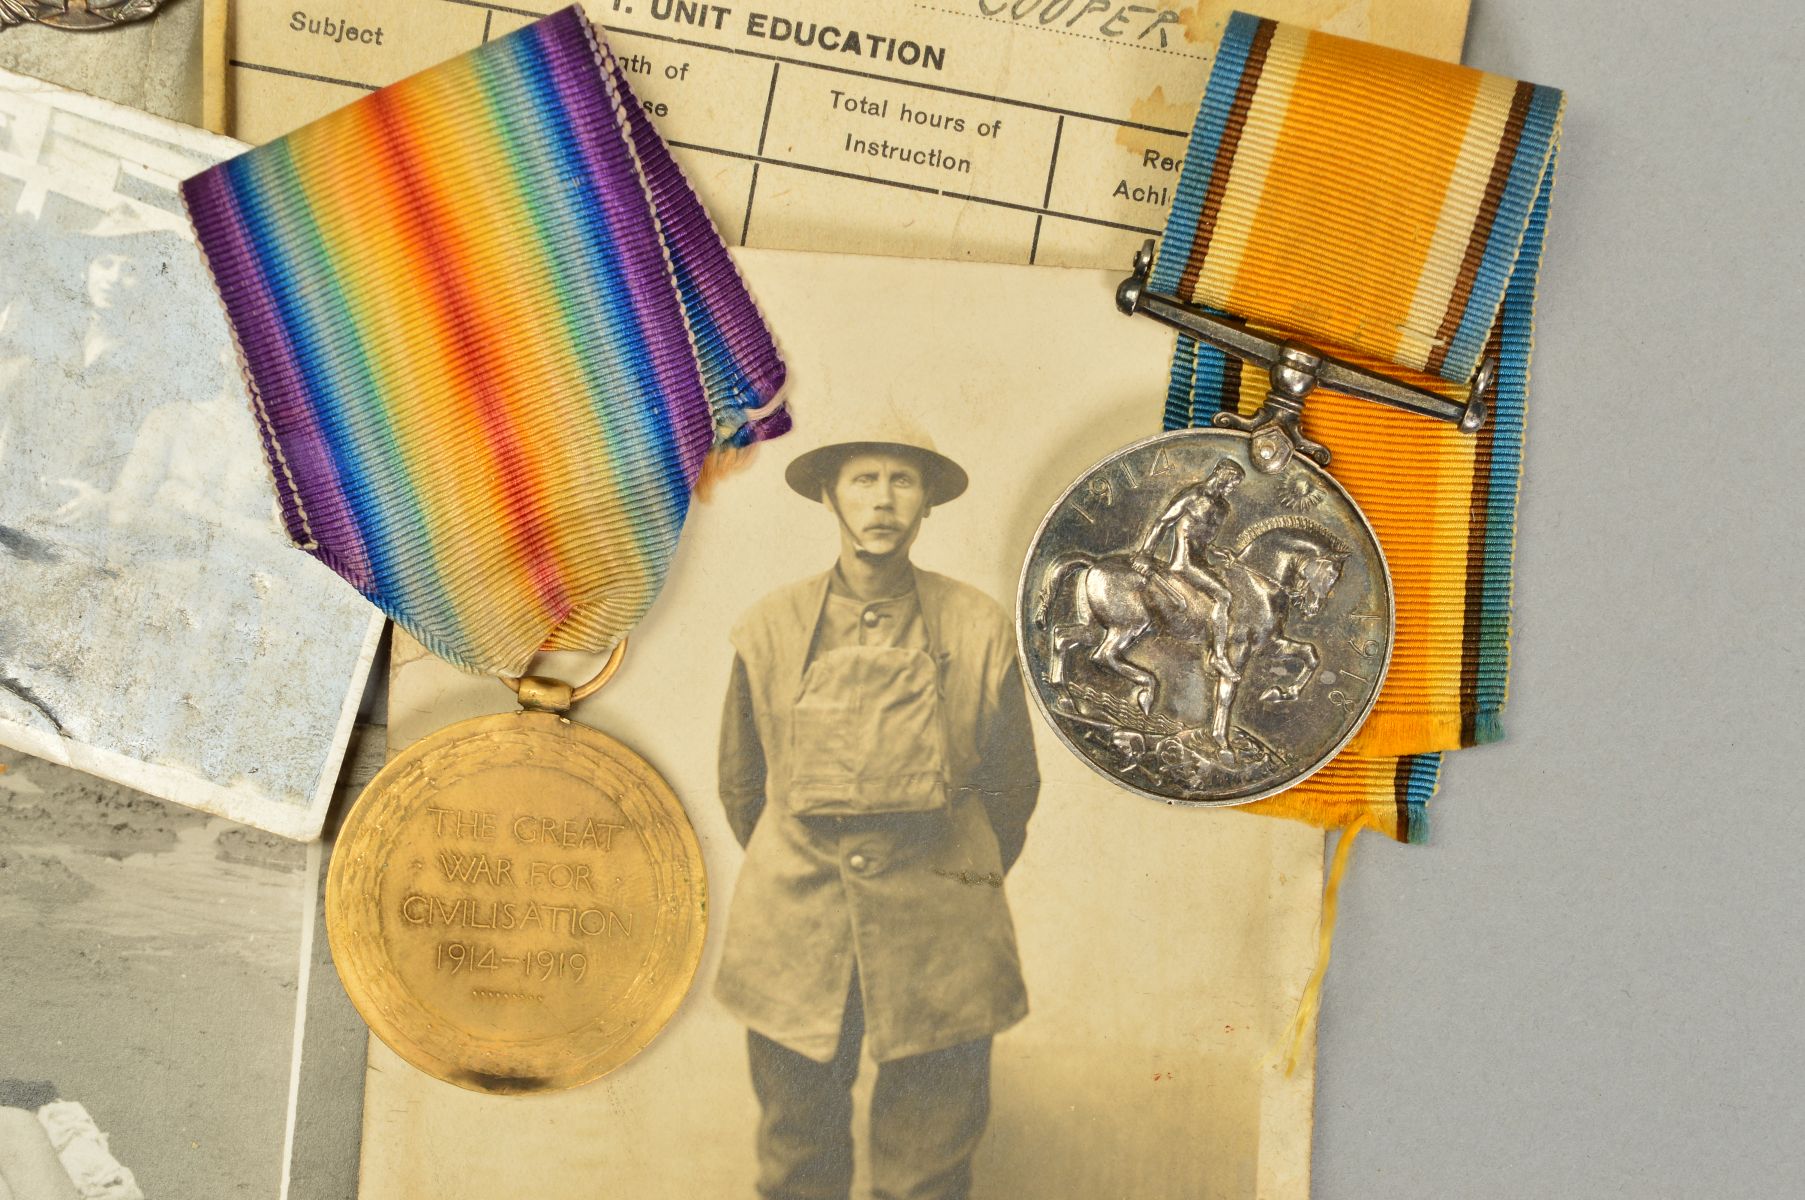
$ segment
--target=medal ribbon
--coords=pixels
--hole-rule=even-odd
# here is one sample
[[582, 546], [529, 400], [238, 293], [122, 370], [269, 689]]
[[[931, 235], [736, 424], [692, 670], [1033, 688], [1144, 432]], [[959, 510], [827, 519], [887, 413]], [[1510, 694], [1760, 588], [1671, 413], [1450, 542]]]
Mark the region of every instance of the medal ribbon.
[[540, 648], [602, 650], [619, 640], [656, 598], [699, 477], [710, 458], [788, 429], [787, 412], [772, 406], [785, 376], [774, 342], [715, 229], [592, 25], [574, 6], [372, 95], [187, 181], [182, 191], [236, 339], [289, 535], [440, 656], [471, 670], [519, 675]]
[[[1489, 420], [1476, 436], [1424, 418], [1318, 390], [1309, 398], [1303, 428], [1333, 452], [1332, 471], [1364, 510], [1391, 565], [1397, 632], [1388, 675], [1369, 719], [1347, 748], [1320, 773], [1251, 809], [1333, 828], [1364, 821], [1404, 842], [1425, 837], [1424, 806], [1438, 784], [1442, 751], [1498, 739], [1506, 689], [1512, 564], [1535, 287], [1553, 178], [1563, 100], [1559, 91], [1237, 13], [1225, 29], [1152, 276], [1153, 287], [1412, 383], [1463, 398], [1482, 357], [1492, 355], [1499, 367]], [[1181, 335], [1175, 354], [1165, 413], [1166, 429], [1206, 425], [1219, 410], [1253, 413], [1268, 390], [1265, 374]]]

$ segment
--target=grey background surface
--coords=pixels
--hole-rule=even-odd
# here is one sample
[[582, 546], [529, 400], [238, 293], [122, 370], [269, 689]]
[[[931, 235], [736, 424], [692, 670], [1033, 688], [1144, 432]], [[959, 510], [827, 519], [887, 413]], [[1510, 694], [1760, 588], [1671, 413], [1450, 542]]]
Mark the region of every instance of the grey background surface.
[[[1344, 899], [1319, 1040], [1315, 1192], [1319, 1198], [1778, 1197], [1805, 1194], [1805, 1019], [1795, 1010], [1805, 980], [1805, 924], [1795, 894], [1805, 823], [1799, 700], [1804, 653], [1796, 635], [1805, 581], [1799, 460], [1805, 452], [1796, 351], [1805, 321], [1805, 11], [1795, 0], [1574, 4], [1570, 0], [1474, 0], [1467, 63], [1567, 90], [1565, 146], [1542, 291], [1520, 536], [1512, 700], [1506, 742], [1452, 756], [1433, 806], [1431, 844], [1405, 848], [1367, 837], [1359, 847]], [[55, 78], [54, 63], [24, 61], [27, 41], [0, 34], [0, 62]], [[193, 21], [198, 5], [184, 0], [159, 20]]]
[[1805, 966], [1797, 879], [1805, 838], [1799, 620], [1805, 582], [1799, 348], [1805, 317], [1805, 7], [1794, 3], [1572, 3], [1559, 0], [1475, 0], [1465, 62], [1567, 90], [1565, 138], [1542, 285], [1519, 537], [1514, 652], [1504, 743], [1451, 756], [1423, 848], [1362, 839], [1345, 895], [1320, 1030], [1314, 1183], [1318, 1198], [1773, 1197], [1805, 1195], [1805, 1020], [1798, 1007]]

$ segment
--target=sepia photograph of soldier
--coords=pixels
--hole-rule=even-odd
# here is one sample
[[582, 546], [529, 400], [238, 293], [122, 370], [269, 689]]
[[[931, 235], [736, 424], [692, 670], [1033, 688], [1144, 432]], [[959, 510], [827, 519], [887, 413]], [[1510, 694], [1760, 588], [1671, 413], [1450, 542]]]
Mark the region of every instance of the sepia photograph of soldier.
[[961, 1200], [970, 1193], [973, 1159], [988, 1119], [991, 1037], [1024, 1018], [1028, 1005], [1004, 880], [1022, 851], [1039, 787], [1031, 728], [1009, 623], [999, 603], [974, 587], [914, 566], [910, 551], [931, 514], [966, 491], [967, 472], [906, 426], [811, 449], [789, 463], [785, 482], [837, 524], [837, 556], [828, 570], [779, 588], [753, 605], [733, 629], [734, 658], [719, 745], [720, 795], [730, 827], [745, 850], [716, 985], [717, 998], [747, 1027], [749, 1067], [758, 1104], [758, 1194], [768, 1200], [841, 1200], [850, 1194], [854, 1172], [852, 1091], [865, 1047], [877, 1065], [869, 1105], [869, 1169], [876, 1200]]
[[[643, 1200], [1099, 1200], [1300, 1200], [1308, 1194], [1311, 1071], [1284, 1072], [1287, 1031], [1315, 958], [1324, 838], [1303, 824], [1158, 804], [1126, 792], [1067, 749], [1029, 700], [1016, 629], [1025, 553], [1045, 512], [1098, 455], [1154, 421], [1147, 402], [1163, 388], [1163, 333], [1120, 320], [1110, 275], [1008, 267], [749, 250], [737, 259], [783, 338], [795, 389], [796, 431], [751, 453], [688, 522], [663, 595], [634, 632], [629, 668], [574, 715], [645, 753], [684, 803], [707, 867], [709, 932], [694, 986], [675, 1018], [640, 1056], [592, 1085], [528, 1098], [479, 1096], [410, 1069], [377, 1040], [369, 1047], [360, 1200], [415, 1200], [426, 1178], [445, 1200], [590, 1200], [600, 1192]], [[513, 705], [509, 691], [397, 639], [388, 726], [393, 743]], [[1216, 573], [1216, 509], [1237, 505], [1228, 477], [1160, 480], [1148, 568], [1164, 574], [1184, 539], [1185, 563]], [[1202, 666], [1200, 641], [1157, 647]], [[1035, 304], [996, 306], [993, 298], [1033, 291]]]

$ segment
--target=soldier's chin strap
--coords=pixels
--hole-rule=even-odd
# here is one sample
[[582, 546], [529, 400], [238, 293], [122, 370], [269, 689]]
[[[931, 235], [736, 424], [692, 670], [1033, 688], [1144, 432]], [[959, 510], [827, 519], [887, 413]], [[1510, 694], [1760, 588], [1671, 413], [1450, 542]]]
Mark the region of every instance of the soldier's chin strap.
[[888, 551], [874, 551], [867, 548], [860, 534], [845, 519], [829, 488], [824, 487], [822, 493], [822, 501], [834, 514], [839, 523], [853, 541], [855, 554], [861, 561], [872, 564], [883, 564], [894, 560], [900, 554], [905, 553], [907, 547], [900, 545]]
[[823, 504], [834, 514], [840, 526], [853, 541], [855, 554], [863, 561], [872, 562], [882, 562], [888, 555], [868, 550], [859, 534], [845, 519], [829, 487], [823, 486], [821, 499]]

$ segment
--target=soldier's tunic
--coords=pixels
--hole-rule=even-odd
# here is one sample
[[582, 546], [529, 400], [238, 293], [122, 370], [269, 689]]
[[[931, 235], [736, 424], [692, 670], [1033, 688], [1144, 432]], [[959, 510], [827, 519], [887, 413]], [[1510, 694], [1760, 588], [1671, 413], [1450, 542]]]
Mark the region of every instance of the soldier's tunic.
[[[853, 968], [858, 968], [871, 1052], [880, 1063], [996, 1033], [1025, 1017], [1028, 1005], [1001, 877], [1021, 852], [1039, 784], [1027, 706], [1007, 620], [994, 600], [966, 584], [917, 569], [914, 619], [885, 622], [881, 636], [859, 616], [854, 648], [872, 650], [833, 669], [830, 659], [852, 632], [828, 620], [830, 572], [779, 590], [756, 605], [733, 632], [736, 657], [721, 739], [720, 789], [730, 823], [746, 850], [724, 945], [717, 995], [748, 1027], [821, 1062], [833, 1057]], [[922, 689], [937, 700], [938, 718], [921, 720]], [[938, 770], [946, 777], [937, 795], [930, 777]]]

